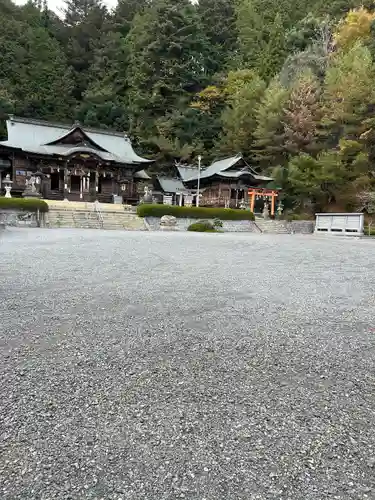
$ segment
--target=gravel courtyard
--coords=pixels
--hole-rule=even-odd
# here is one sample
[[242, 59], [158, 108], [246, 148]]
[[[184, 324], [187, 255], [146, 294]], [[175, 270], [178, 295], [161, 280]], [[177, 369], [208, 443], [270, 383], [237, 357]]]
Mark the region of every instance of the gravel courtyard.
[[9, 229], [0, 234], [0, 311], [0, 499], [5, 500], [89, 500], [178, 500], [271, 500], [375, 499], [375, 241], [288, 235], [150, 233], [75, 230]]

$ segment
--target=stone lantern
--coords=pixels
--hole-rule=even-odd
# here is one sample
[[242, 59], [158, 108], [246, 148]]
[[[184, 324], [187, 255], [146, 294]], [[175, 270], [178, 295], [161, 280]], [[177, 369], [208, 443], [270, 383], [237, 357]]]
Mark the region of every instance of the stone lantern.
[[280, 200], [277, 207], [277, 214], [278, 218], [281, 218], [283, 211], [284, 207], [281, 201], [282, 200]]
[[13, 181], [11, 181], [10, 176], [10, 174], [7, 174], [2, 184], [3, 184], [5, 191], [5, 198], [11, 198], [11, 192]]

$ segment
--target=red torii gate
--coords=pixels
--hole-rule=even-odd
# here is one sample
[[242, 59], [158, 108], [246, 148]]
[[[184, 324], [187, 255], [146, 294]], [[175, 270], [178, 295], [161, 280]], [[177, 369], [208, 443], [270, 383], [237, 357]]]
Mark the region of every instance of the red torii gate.
[[278, 196], [278, 190], [273, 189], [259, 188], [250, 188], [248, 189], [248, 193], [250, 200], [250, 208], [251, 212], [254, 212], [254, 209], [256, 196], [271, 199], [271, 209], [270, 213], [273, 217], [275, 213], [275, 201]]

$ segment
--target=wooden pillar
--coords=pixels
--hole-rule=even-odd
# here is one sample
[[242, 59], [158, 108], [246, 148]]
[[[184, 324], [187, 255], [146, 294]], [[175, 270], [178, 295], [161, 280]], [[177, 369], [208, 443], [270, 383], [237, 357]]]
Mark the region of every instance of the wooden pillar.
[[99, 175], [98, 168], [95, 172], [95, 199], [97, 198], [99, 181]]
[[254, 212], [255, 204], [255, 191], [253, 190], [251, 190], [250, 195], [251, 195], [250, 210], [252, 212]]
[[67, 165], [65, 165], [64, 170], [64, 189], [63, 188], [64, 196], [64, 200], [67, 200], [68, 198], [68, 192], [69, 194], [68, 185], [68, 172]]
[[272, 192], [271, 199], [271, 216], [274, 216], [275, 212], [275, 192]]

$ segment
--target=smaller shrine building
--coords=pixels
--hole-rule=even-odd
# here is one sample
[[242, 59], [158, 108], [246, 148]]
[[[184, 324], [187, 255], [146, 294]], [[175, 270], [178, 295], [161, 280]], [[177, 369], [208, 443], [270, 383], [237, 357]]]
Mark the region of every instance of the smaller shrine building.
[[186, 204], [186, 200], [196, 202], [197, 193], [199, 188], [199, 205], [209, 207], [244, 208], [248, 208], [253, 211], [258, 200], [263, 204], [269, 202], [272, 216], [275, 212], [275, 201], [278, 195], [278, 190], [269, 188], [269, 184], [274, 180], [270, 177], [258, 174], [245, 160], [241, 153], [235, 156], [215, 161], [208, 167], [199, 172], [199, 168], [189, 165], [176, 164], [176, 175], [172, 177], [158, 176], [155, 182], [155, 192], [162, 194], [167, 201], [179, 205]]

